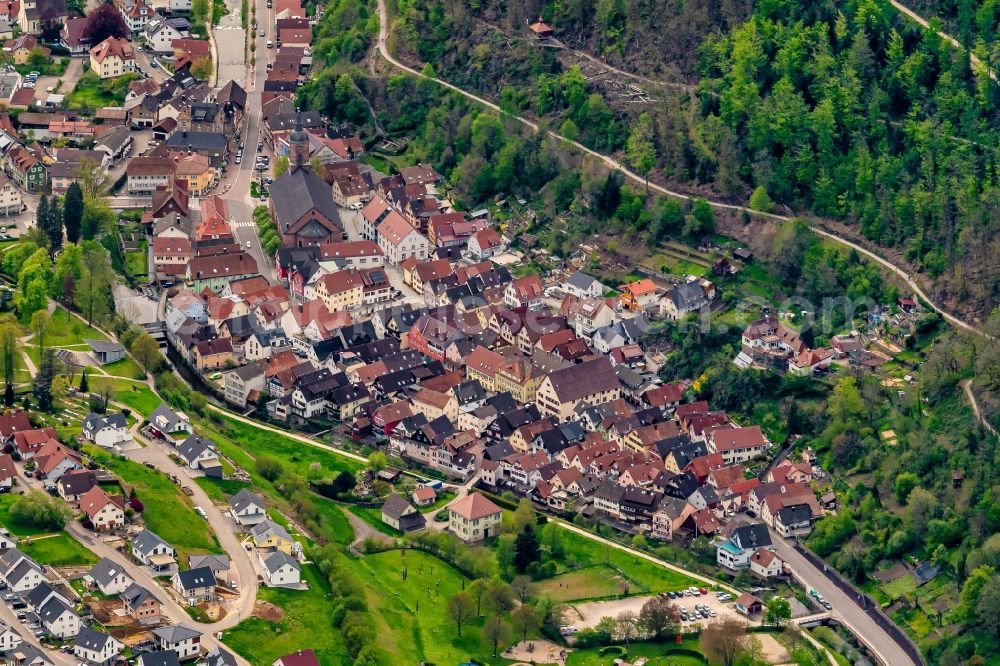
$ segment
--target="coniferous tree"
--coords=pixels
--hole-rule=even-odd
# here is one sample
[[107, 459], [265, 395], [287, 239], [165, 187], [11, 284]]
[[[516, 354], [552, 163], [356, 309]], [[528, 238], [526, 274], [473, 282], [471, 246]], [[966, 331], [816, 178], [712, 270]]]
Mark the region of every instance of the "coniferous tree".
[[50, 252], [54, 255], [62, 248], [64, 236], [63, 231], [63, 211], [59, 199], [53, 195], [49, 203], [48, 217], [46, 221], [45, 230], [49, 240], [50, 248]]
[[66, 237], [69, 243], [75, 243], [80, 240], [81, 226], [84, 210], [84, 205], [82, 189], [78, 183], [74, 181], [68, 188], [64, 199], [63, 210], [63, 220], [66, 232]]

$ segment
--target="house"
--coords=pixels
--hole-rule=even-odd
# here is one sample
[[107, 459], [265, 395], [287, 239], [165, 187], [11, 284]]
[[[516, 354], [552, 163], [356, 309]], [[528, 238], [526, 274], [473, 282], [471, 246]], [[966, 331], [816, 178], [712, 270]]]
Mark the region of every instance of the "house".
[[480, 493], [474, 492], [448, 505], [449, 521], [449, 529], [465, 542], [477, 542], [499, 534], [501, 523], [501, 508]]
[[146, 23], [142, 29], [147, 45], [158, 54], [169, 55], [173, 53], [173, 42], [178, 39], [184, 38], [190, 35], [189, 29], [184, 29], [184, 24], [179, 24], [154, 14]]
[[103, 447], [110, 448], [120, 444], [132, 441], [132, 435], [129, 433], [125, 415], [119, 412], [107, 415], [101, 415], [91, 412], [83, 421], [83, 435], [89, 441]]
[[16, 144], [7, 150], [3, 163], [8, 175], [14, 180], [21, 189], [33, 192], [44, 186], [47, 180], [47, 169], [44, 163], [27, 148], [20, 144]]
[[688, 282], [676, 286], [667, 291], [661, 302], [661, 312], [669, 319], [675, 321], [701, 309], [709, 300], [704, 288], [698, 282]]
[[441, 180], [441, 176], [437, 173], [431, 165], [423, 164], [419, 164], [411, 167], [404, 167], [400, 169], [400, 175], [405, 185], [431, 185], [435, 184]]
[[750, 427], [740, 428], [722, 428], [714, 430], [707, 435], [707, 444], [709, 453], [720, 453], [726, 465], [731, 465], [748, 461], [765, 453], [771, 445], [758, 424]]
[[11, 548], [0, 553], [0, 578], [6, 585], [11, 593], [20, 593], [32, 590], [44, 581], [45, 577], [43, 568], [32, 559], [16, 548]]
[[193, 434], [194, 430], [189, 418], [183, 413], [176, 412], [163, 402], [148, 418], [149, 426], [158, 437], [169, 438], [177, 435], [188, 434]]
[[126, 40], [110, 36], [89, 50], [90, 70], [95, 72], [102, 79], [112, 78], [135, 71], [136, 65], [136, 55], [132, 44]]
[[[388, 208], [388, 212], [376, 228], [377, 241], [390, 265], [398, 266], [409, 257], [414, 257], [419, 261], [426, 261], [430, 253], [430, 243], [428, 239], [394, 210]], [[373, 206], [386, 205], [384, 201], [376, 198], [366, 207], [366, 211]]]
[[106, 365], [118, 361], [125, 357], [125, 350], [124, 346], [116, 342], [106, 340], [84, 339], [84, 343], [88, 345], [91, 349], [95, 360], [101, 365]]
[[79, 454], [54, 440], [50, 440], [40, 449], [36, 453], [34, 457], [36, 464], [36, 474], [38, 478], [56, 482], [61, 476], [67, 472], [80, 469], [82, 466]]
[[508, 284], [504, 293], [504, 302], [512, 309], [520, 307], [526, 307], [532, 310], [542, 308], [544, 291], [540, 278], [536, 274], [519, 278]]
[[94, 630], [89, 627], [81, 627], [73, 643], [73, 653], [75, 657], [86, 663], [101, 666], [108, 666], [116, 662], [118, 657], [124, 649], [124, 644], [108, 634]]
[[506, 246], [499, 234], [493, 228], [486, 228], [473, 233], [469, 239], [467, 245], [467, 251], [470, 257], [478, 261], [490, 258], [504, 251]]
[[32, 51], [37, 49], [47, 57], [49, 57], [52, 51], [40, 43], [35, 35], [31, 34], [24, 34], [15, 39], [11, 39], [3, 43], [3, 52], [17, 65], [22, 65], [27, 64]]
[[101, 135], [96, 141], [93, 150], [103, 152], [111, 161], [115, 161], [123, 157], [131, 148], [133, 141], [133, 136], [129, 127], [121, 126]]
[[185, 277], [194, 291], [199, 292], [206, 288], [218, 292], [231, 282], [259, 275], [258, 266], [253, 256], [242, 250], [228, 253], [193, 257], [188, 267]]
[[124, 501], [119, 497], [111, 498], [98, 485], [86, 492], [80, 499], [80, 508], [92, 525], [92, 529], [99, 531], [108, 531], [123, 526], [125, 522]]
[[76, 636], [87, 628], [81, 626], [80, 619], [66, 602], [57, 595], [52, 596], [36, 610], [40, 622], [47, 632], [60, 639], [70, 638]]
[[198, 568], [175, 573], [171, 579], [171, 585], [180, 597], [186, 601], [187, 605], [193, 606], [203, 602], [215, 601], [215, 589], [216, 581], [214, 573], [210, 567], [203, 566]]
[[89, 48], [89, 40], [85, 40], [83, 36], [87, 21], [86, 17], [74, 17], [66, 19], [60, 32], [60, 44], [69, 51], [71, 56], [81, 56], [86, 54]]
[[561, 290], [568, 294], [581, 299], [586, 298], [601, 298], [608, 288], [595, 278], [579, 271], [573, 271], [560, 285]]
[[231, 338], [216, 338], [211, 340], [198, 341], [193, 348], [194, 365], [201, 372], [218, 370], [235, 364], [235, 359], [233, 346]]
[[177, 652], [173, 650], [160, 650], [158, 651], [141, 653], [136, 663], [140, 666], [179, 666], [180, 662]]
[[650, 312], [656, 310], [655, 303], [659, 300], [660, 294], [659, 290], [651, 279], [647, 278], [622, 286], [620, 290], [620, 306], [624, 309], [634, 312]]
[[720, 566], [734, 571], [748, 567], [751, 555], [759, 548], [770, 548], [772, 544], [770, 534], [766, 526], [761, 524], [752, 524], [736, 527], [730, 533], [729, 538], [717, 544], [717, 562]]
[[4, 621], [0, 620], [0, 653], [9, 653], [23, 643], [23, 638], [8, 624]]
[[433, 505], [437, 498], [437, 493], [433, 487], [425, 485], [421, 485], [412, 492], [412, 500], [417, 506], [424, 507]]
[[201, 654], [201, 632], [183, 625], [173, 625], [154, 629], [152, 633], [154, 641], [161, 650], [171, 650], [177, 653], [178, 658], [182, 661]]
[[0, 172], [0, 216], [6, 216], [15, 215], [21, 212], [23, 204], [20, 190], [15, 186], [14, 181], [9, 178]]
[[381, 508], [381, 520], [391, 527], [404, 533], [424, 528], [426, 524], [424, 516], [414, 507], [402, 497], [396, 494], [391, 494]]
[[204, 666], [239, 666], [237, 659], [234, 655], [221, 647], [217, 648], [205, 655], [202, 662]]
[[242, 409], [246, 408], [248, 404], [248, 397], [253, 393], [259, 396], [264, 391], [264, 370], [257, 364], [250, 364], [231, 371], [225, 374], [225, 395], [226, 401]]
[[134, 582], [121, 565], [107, 558], [103, 558], [84, 576], [84, 580], [89, 586], [98, 588], [104, 595], [111, 596], [121, 594]]
[[150, 19], [156, 15], [155, 11], [143, 0], [121, 0], [119, 7], [119, 11], [130, 31], [133, 33], [141, 32], [144, 27]]
[[218, 459], [218, 455], [211, 441], [201, 438], [196, 435], [191, 435], [177, 446], [177, 454], [187, 465], [191, 469], [201, 469], [205, 471], [206, 476], [221, 476], [221, 465]]
[[55, 598], [60, 600], [68, 606], [72, 605], [70, 599], [65, 595], [60, 592], [51, 584], [47, 581], [44, 581], [28, 592], [23, 594], [23, 599], [27, 606], [32, 611], [37, 612], [51, 600]]
[[735, 600], [735, 607], [736, 611], [748, 617], [754, 617], [760, 615], [763, 609], [763, 604], [761, 600], [747, 593], [743, 593]]
[[57, 484], [58, 493], [66, 502], [76, 502], [88, 491], [97, 485], [97, 473], [91, 470], [82, 469], [68, 472], [59, 477]]
[[261, 563], [267, 575], [267, 581], [272, 586], [299, 586], [301, 577], [301, 567], [298, 561], [289, 555], [281, 551], [276, 551], [269, 554], [261, 552], [260, 557]]
[[772, 551], [765, 548], [758, 548], [751, 556], [749, 562], [751, 572], [765, 579], [771, 578], [782, 574], [784, 570], [784, 562]]
[[237, 493], [229, 498], [231, 510], [231, 514], [236, 522], [242, 526], [255, 525], [261, 522], [267, 518], [266, 505], [262, 499], [243, 488]]
[[[173, 159], [149, 155], [137, 157], [130, 160], [126, 169], [127, 177], [127, 191], [130, 196], [154, 196], [155, 191], [159, 188], [171, 188], [176, 169]], [[156, 211], [161, 207], [153, 206], [154, 218], [158, 217]], [[164, 192], [173, 192], [168, 189]]]
[[543, 415], [555, 416], [562, 422], [568, 421], [574, 417], [577, 406], [583, 402], [593, 405], [606, 403], [621, 398], [621, 385], [609, 358], [604, 356], [553, 371], [542, 380], [536, 392], [536, 401]]
[[140, 623], [151, 623], [158, 622], [162, 616], [162, 605], [152, 592], [137, 584], [133, 583], [120, 595], [125, 613], [134, 620]]
[[65, 0], [21, 0], [17, 16], [18, 23], [22, 31], [26, 33], [38, 33], [52, 26], [59, 27], [68, 17], [67, 5]]
[[175, 549], [152, 531], [146, 529], [134, 536], [131, 543], [131, 554], [142, 564], [150, 566], [157, 572], [165, 570], [175, 563], [176, 553]]
[[288, 554], [293, 555], [301, 551], [301, 544], [294, 541], [285, 528], [269, 519], [265, 519], [251, 528], [249, 534], [257, 548], [265, 548], [279, 550]]

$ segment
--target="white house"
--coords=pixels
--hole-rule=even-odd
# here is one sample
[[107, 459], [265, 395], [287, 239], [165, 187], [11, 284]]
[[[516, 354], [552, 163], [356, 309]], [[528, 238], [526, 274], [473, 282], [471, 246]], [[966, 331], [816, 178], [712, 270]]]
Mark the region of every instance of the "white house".
[[260, 498], [243, 488], [229, 499], [232, 516], [237, 523], [244, 526], [258, 524], [267, 518], [266, 509], [266, 505]]
[[82, 629], [80, 619], [73, 611], [73, 609], [57, 596], [53, 596], [36, 612], [44, 629], [54, 636], [64, 639], [77, 636]]
[[218, 460], [218, 455], [215, 451], [211, 441], [192, 435], [177, 446], [177, 453], [191, 469], [199, 469], [202, 463], [212, 460]]
[[260, 552], [260, 561], [267, 574], [269, 584], [273, 586], [288, 585], [299, 585], [301, 577], [301, 569], [298, 561], [282, 551], [276, 551], [271, 554]]
[[395, 210], [390, 210], [378, 226], [376, 232], [378, 245], [382, 250], [389, 264], [398, 266], [402, 261], [410, 257], [415, 257], [420, 261], [425, 261], [430, 253], [430, 241]]
[[91, 413], [83, 420], [83, 435], [89, 441], [103, 447], [110, 448], [116, 445], [132, 441], [132, 435], [129, 433], [125, 415], [121, 413], [102, 415]]
[[6, 653], [20, 645], [23, 640], [19, 634], [9, 625], [6, 622], [0, 621], [0, 652]]
[[185, 36], [165, 19], [157, 14], [148, 20], [143, 30], [147, 44], [157, 53], [161, 53], [168, 54], [173, 52], [172, 41], [176, 39], [180, 39]]
[[108, 558], [103, 558], [83, 577], [86, 583], [99, 589], [104, 595], [111, 596], [121, 594], [134, 582], [121, 565]]
[[83, 662], [102, 666], [114, 663], [124, 648], [123, 644], [112, 636], [108, 634], [94, 630], [88, 627], [82, 627], [79, 631], [73, 644], [73, 655]]
[[22, 208], [22, 199], [20, 190], [15, 186], [13, 181], [4, 174], [0, 174], [0, 216], [7, 216], [19, 214]]
[[31, 558], [16, 548], [12, 548], [0, 554], [0, 578], [7, 586], [10, 593], [18, 593], [32, 590], [44, 581], [45, 577], [43, 568]]
[[783, 561], [772, 551], [765, 548], [758, 548], [751, 556], [749, 561], [751, 571], [755, 574], [765, 579], [777, 576], [783, 573], [784, 567]]
[[171, 650], [177, 653], [179, 659], [183, 660], [200, 654], [201, 644], [201, 632], [183, 625], [174, 625], [166, 627], [161, 627], [153, 630], [154, 639], [161, 650]]
[[766, 526], [761, 524], [739, 526], [731, 531], [728, 539], [717, 544], [717, 563], [722, 567], [733, 571], [749, 567], [750, 556], [760, 548], [769, 549], [772, 543], [770, 535]]
[[565, 281], [559, 286], [565, 293], [570, 294], [579, 298], [600, 298], [607, 291], [607, 287], [595, 278], [579, 271], [575, 271], [569, 275]]
[[153, 532], [147, 529], [139, 533], [132, 539], [131, 550], [133, 556], [143, 564], [152, 566], [156, 569], [165, 569], [175, 562], [176, 552], [174, 548]]

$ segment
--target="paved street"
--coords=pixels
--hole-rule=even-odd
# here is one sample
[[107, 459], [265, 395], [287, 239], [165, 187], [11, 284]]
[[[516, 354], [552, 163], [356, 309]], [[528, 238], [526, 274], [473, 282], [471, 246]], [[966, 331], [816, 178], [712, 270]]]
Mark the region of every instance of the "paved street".
[[[218, 50], [217, 85], [220, 88], [231, 79], [244, 85], [246, 77], [245, 43], [246, 39], [241, 23], [241, 0], [226, 0], [226, 5], [230, 12], [220, 20], [219, 25], [212, 28]], [[259, 109], [259, 106], [250, 106], [249, 109]]]
[[772, 541], [776, 552], [792, 569], [795, 575], [805, 587], [815, 589], [827, 599], [832, 606], [832, 615], [865, 640], [868, 645], [876, 650], [883, 663], [893, 666], [906, 666], [914, 663], [895, 640], [879, 626], [859, 604], [858, 599], [845, 594], [821, 571], [817, 569], [787, 541], [772, 532]]

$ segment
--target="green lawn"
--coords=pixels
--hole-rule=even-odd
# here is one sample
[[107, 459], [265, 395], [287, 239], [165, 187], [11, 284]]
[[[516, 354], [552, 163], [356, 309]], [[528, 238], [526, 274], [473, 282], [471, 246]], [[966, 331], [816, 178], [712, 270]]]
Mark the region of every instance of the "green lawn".
[[33, 558], [41, 564], [55, 566], [84, 565], [93, 565], [98, 561], [98, 557], [66, 533], [61, 532], [56, 535], [36, 539], [29, 543], [23, 541], [18, 544], [18, 548]]
[[[448, 491], [439, 491], [435, 503], [424, 507], [418, 507], [421, 512], [427, 514], [433, 513], [435, 512], [453, 500], [456, 496], [455, 492]], [[407, 501], [412, 501], [410, 497]]]
[[[335, 453], [310, 446], [279, 434], [268, 432], [223, 416], [221, 433], [253, 457], [267, 455], [279, 460], [286, 468], [291, 469], [308, 478], [328, 478], [342, 471], [353, 473], [363, 467], [361, 463]], [[312, 463], [320, 463], [320, 470], [310, 470]]]
[[247, 488], [253, 492], [253, 486], [234, 480], [228, 480], [206, 477], [200, 477], [194, 480], [206, 493], [214, 502], [228, 502], [229, 496], [236, 494], [241, 488]]
[[191, 500], [162, 472], [120, 457], [114, 457], [93, 447], [86, 447], [86, 451], [118, 476], [127, 484], [133, 487], [144, 506], [143, 519], [147, 527], [176, 548], [179, 561], [185, 562], [188, 554], [221, 552], [217, 539], [207, 522], [194, 512]]
[[326, 530], [333, 542], [343, 545], [348, 545], [354, 540], [355, 536], [354, 530], [347, 518], [342, 507], [331, 500], [317, 496], [314, 499], [314, 503], [326, 525]]
[[574, 571], [567, 572], [532, 584], [532, 596], [548, 596], [555, 601], [563, 602], [620, 596], [619, 584], [627, 583], [629, 587], [628, 595], [647, 594], [648, 589], [608, 566], [597, 565]]
[[627, 578], [651, 592], [657, 592], [681, 589], [693, 586], [702, 586], [704, 583], [618, 549], [609, 547], [568, 530], [563, 530], [561, 534], [567, 560], [574, 560], [582, 566], [604, 564], [623, 573]]
[[272, 603], [284, 610], [284, 616], [277, 624], [254, 616], [241, 622], [235, 627], [222, 633], [222, 642], [254, 664], [270, 664], [278, 658], [306, 647], [313, 649], [322, 666], [340, 666], [349, 662], [340, 632], [330, 624], [331, 607], [328, 598], [330, 591], [329, 585], [313, 564], [302, 567], [303, 580], [310, 584], [311, 589], [307, 591], [284, 590], [261, 587], [258, 593], [258, 600]]
[[70, 315], [68, 311], [58, 306], [51, 316], [51, 322], [45, 337], [45, 345], [52, 347], [59, 347], [85, 344], [83, 339], [107, 339], [104, 334], [74, 316]]
[[152, 413], [163, 401], [146, 385], [119, 380], [114, 383], [115, 394], [114, 399], [126, 405], [136, 412], [144, 417]]
[[19, 494], [4, 494], [0, 496], [0, 523], [18, 537], [25, 537], [49, 533], [51, 530], [40, 529], [36, 527], [21, 524], [14, 521], [10, 515], [10, 508], [20, 496]]
[[469, 581], [451, 566], [436, 558], [420, 551], [391, 551], [366, 556], [355, 561], [360, 575], [371, 583], [368, 589], [368, 605], [376, 627], [379, 646], [390, 656], [387, 663], [412, 664], [423, 662], [439, 664], [457, 664], [474, 658], [485, 664], [501, 664], [510, 662], [490, 657], [492, 651], [484, 646], [481, 635], [482, 618], [464, 627], [460, 639], [452, 621], [445, 615], [447, 599], [460, 591]]
[[571, 651], [566, 662], [567, 666], [607, 666], [613, 664], [615, 660], [620, 658], [632, 662], [642, 657], [646, 657], [648, 666], [703, 666], [706, 662], [694, 656], [675, 654], [665, 654], [669, 649], [679, 647], [700, 652], [697, 640], [687, 639], [680, 645], [672, 643], [643, 643], [633, 644], [626, 650], [625, 645], [606, 648], [594, 648]]
[[129, 275], [138, 278], [143, 278], [148, 276], [148, 258], [146, 252], [138, 251], [124, 253], [125, 265]]
[[139, 78], [134, 74], [127, 74], [113, 79], [101, 80], [95, 72], [88, 70], [83, 75], [72, 92], [66, 99], [66, 108], [85, 108], [94, 109], [109, 106], [120, 106], [124, 103], [128, 88], [128, 83]]
[[146, 379], [146, 374], [135, 361], [128, 357], [125, 357], [118, 361], [102, 366], [101, 369], [110, 375], [120, 377], [127, 377], [135, 379]]
[[912, 574], [907, 574], [882, 586], [883, 591], [893, 600], [901, 596], [910, 596], [916, 592], [917, 586], [916, 581]]

